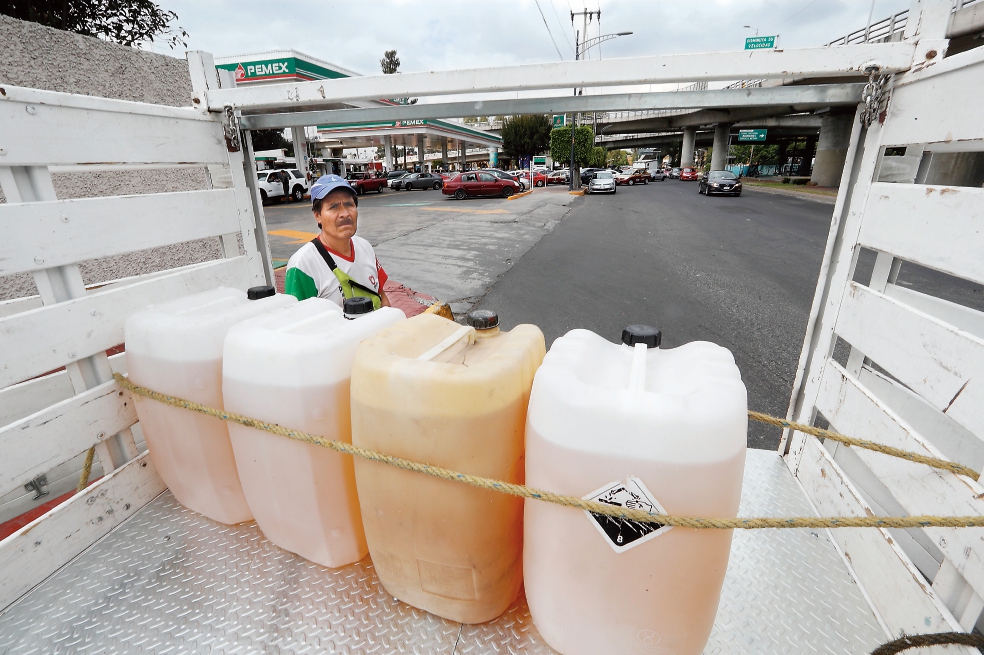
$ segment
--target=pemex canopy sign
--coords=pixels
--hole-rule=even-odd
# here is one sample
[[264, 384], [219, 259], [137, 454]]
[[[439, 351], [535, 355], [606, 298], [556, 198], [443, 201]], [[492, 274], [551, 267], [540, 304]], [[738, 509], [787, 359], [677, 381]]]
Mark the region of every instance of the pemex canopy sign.
[[348, 74], [333, 70], [298, 57], [282, 57], [282, 58], [253, 61], [246, 61], [216, 64], [216, 68], [233, 71], [237, 83], [272, 80], [290, 80], [305, 81], [321, 79], [331, 79], [348, 77]]

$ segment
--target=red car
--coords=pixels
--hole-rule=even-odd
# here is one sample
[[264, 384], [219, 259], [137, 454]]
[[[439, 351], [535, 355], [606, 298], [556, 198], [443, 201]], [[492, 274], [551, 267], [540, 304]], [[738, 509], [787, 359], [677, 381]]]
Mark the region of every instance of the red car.
[[679, 179], [682, 181], [697, 181], [700, 177], [696, 169], [692, 168], [683, 168], [680, 173]]
[[478, 171], [460, 173], [445, 183], [442, 192], [446, 195], [451, 195], [460, 200], [467, 197], [488, 196], [499, 196], [507, 198], [517, 192], [522, 190], [521, 185], [516, 181], [498, 178], [490, 173]]
[[[544, 187], [547, 183], [547, 175], [540, 172], [534, 172], [533, 177], [533, 186], [540, 187]], [[516, 174], [522, 177], [529, 181], [530, 177], [529, 171], [524, 171]]]

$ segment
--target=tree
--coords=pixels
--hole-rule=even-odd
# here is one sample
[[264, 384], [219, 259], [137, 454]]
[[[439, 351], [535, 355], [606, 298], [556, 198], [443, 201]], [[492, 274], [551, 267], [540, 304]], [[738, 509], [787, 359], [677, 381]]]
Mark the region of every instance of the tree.
[[523, 161], [547, 150], [551, 144], [551, 120], [545, 115], [521, 115], [507, 118], [503, 121], [501, 131], [503, 152], [510, 157]]
[[287, 156], [293, 156], [293, 144], [284, 137], [283, 130], [273, 129], [255, 130], [251, 131], [253, 147], [254, 151], [259, 151], [284, 149]]
[[606, 165], [607, 150], [601, 146], [592, 148], [587, 164], [589, 167], [602, 168]]
[[627, 165], [628, 163], [627, 153], [623, 150], [617, 150], [610, 153], [607, 159], [608, 166], [615, 168]]
[[156, 37], [167, 37], [165, 41], [172, 50], [177, 46], [186, 46], [187, 31], [180, 27], [171, 28], [171, 23], [179, 18], [175, 12], [163, 10], [152, 0], [18, 0], [0, 5], [0, 12], [18, 19], [34, 22], [53, 28], [99, 38], [126, 46], [130, 46], [147, 41], [153, 42]]
[[393, 74], [397, 73], [401, 63], [400, 59], [397, 56], [397, 50], [391, 50], [385, 51], [384, 56], [380, 61], [382, 72], [385, 74]]
[[[564, 126], [552, 130], [550, 134], [550, 153], [553, 160], [558, 163], [569, 164], [571, 155], [571, 126]], [[591, 152], [593, 148], [594, 136], [592, 129], [587, 126], [577, 126], [574, 138], [574, 145], [575, 165], [582, 166], [587, 164], [591, 156]]]

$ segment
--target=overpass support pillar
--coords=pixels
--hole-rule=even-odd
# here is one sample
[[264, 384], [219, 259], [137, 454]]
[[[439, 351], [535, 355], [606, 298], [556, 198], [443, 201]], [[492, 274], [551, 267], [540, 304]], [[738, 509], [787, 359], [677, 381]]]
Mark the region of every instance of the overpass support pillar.
[[448, 141], [446, 137], [442, 137], [442, 146], [441, 150], [442, 158], [442, 170], [448, 170]]
[[712, 159], [710, 167], [711, 171], [724, 170], [727, 163], [727, 158], [729, 147], [729, 137], [732, 123], [720, 123], [715, 126], [713, 141]]
[[392, 139], [392, 135], [384, 135], [384, 164], [388, 172], [394, 170], [393, 154]]
[[462, 140], [458, 140], [458, 148], [459, 170], [462, 171], [466, 170], [466, 143]]
[[854, 112], [848, 113], [828, 114], [822, 118], [814, 165], [810, 182], [818, 186], [827, 187], [835, 187], [839, 185], [845, 162], [854, 120]]
[[685, 127], [683, 133], [683, 139], [681, 153], [681, 167], [692, 167], [694, 163], [695, 140], [697, 127]]

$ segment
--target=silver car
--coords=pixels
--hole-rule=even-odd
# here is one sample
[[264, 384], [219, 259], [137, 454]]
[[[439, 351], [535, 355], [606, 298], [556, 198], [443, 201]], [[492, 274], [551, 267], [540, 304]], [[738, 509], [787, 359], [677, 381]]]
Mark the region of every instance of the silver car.
[[589, 182], [585, 193], [616, 193], [617, 190], [614, 176], [611, 171], [606, 170], [596, 171]]

